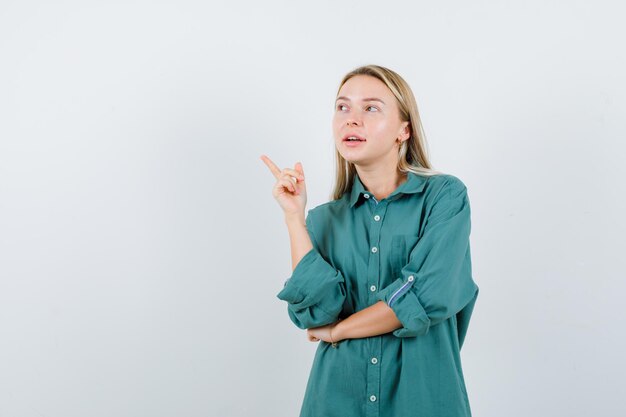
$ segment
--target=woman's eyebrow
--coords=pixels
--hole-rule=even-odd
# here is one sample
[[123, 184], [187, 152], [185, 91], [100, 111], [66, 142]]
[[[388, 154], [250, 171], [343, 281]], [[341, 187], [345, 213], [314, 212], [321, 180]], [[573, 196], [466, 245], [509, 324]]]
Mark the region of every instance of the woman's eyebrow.
[[[365, 98], [361, 100], [364, 101], [377, 101], [383, 104], [385, 104], [384, 101], [378, 98], [372, 97], [368, 98]], [[350, 99], [344, 96], [340, 96], [338, 97], [337, 97], [336, 101], [341, 100], [351, 101]]]

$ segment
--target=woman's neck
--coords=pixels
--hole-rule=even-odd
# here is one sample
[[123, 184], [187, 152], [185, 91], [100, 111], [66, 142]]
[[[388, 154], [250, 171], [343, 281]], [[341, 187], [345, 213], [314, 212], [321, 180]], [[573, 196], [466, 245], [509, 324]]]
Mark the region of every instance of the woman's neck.
[[357, 173], [362, 183], [367, 190], [373, 194], [375, 198], [379, 201], [387, 197], [403, 183], [407, 180], [407, 174], [401, 172], [395, 167], [390, 171], [387, 169], [378, 168], [369, 170], [365, 168], [357, 169]]

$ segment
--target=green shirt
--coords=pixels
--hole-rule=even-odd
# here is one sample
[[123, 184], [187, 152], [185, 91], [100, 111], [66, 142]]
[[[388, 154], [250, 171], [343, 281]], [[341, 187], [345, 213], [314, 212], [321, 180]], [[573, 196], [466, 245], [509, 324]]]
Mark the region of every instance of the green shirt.
[[340, 198], [308, 210], [306, 223], [313, 247], [299, 262], [276, 297], [287, 302], [289, 319], [299, 328], [304, 329], [330, 324], [383, 300], [394, 312], [403, 327], [379, 336], [342, 340], [335, 349], [330, 343], [320, 341], [315, 354], [299, 417], [466, 417], [471, 415], [460, 359], [460, 352], [479, 290], [472, 277], [470, 247], [470, 205], [465, 184], [454, 175], [444, 174], [427, 177], [408, 172], [408, 179], [387, 197], [378, 202], [355, 174], [352, 188]]

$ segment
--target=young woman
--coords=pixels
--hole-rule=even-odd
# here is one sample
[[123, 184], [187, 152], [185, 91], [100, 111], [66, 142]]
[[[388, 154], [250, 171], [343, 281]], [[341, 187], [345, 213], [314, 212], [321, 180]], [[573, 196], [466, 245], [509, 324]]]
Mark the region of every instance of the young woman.
[[479, 290], [472, 277], [470, 247], [470, 206], [465, 184], [455, 176], [432, 170], [427, 156], [425, 139], [415, 99], [410, 87], [397, 73], [381, 66], [369, 65], [352, 70], [341, 81], [336, 100], [333, 125], [337, 164], [336, 181], [332, 200], [309, 210], [305, 219], [306, 186], [302, 163], [281, 170], [265, 155], [260, 156], [276, 178], [273, 194], [283, 211], [290, 238], [293, 271], [276, 297], [288, 303], [288, 315], [296, 326], [307, 331], [309, 341], [319, 341], [299, 417], [465, 417], [471, 414], [459, 355]]

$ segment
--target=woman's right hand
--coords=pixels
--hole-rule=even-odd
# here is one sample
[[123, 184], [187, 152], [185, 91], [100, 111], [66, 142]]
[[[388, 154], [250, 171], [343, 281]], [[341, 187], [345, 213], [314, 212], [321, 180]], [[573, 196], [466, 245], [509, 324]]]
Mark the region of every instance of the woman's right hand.
[[286, 215], [293, 215], [304, 214], [307, 199], [306, 192], [306, 187], [304, 181], [304, 174], [301, 162], [295, 163], [295, 169], [287, 168], [281, 169], [275, 164], [265, 155], [261, 155], [261, 158], [268, 167], [276, 179], [272, 194]]

